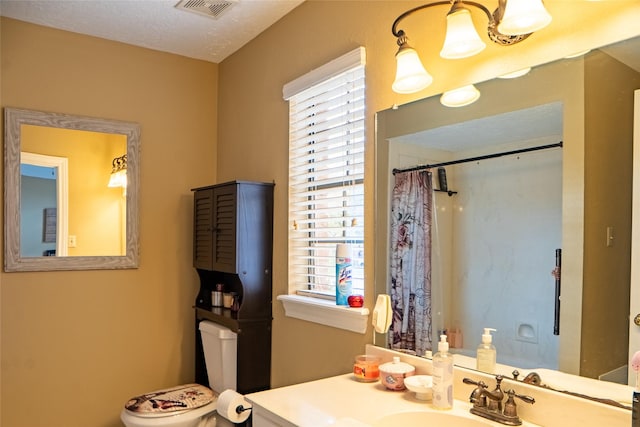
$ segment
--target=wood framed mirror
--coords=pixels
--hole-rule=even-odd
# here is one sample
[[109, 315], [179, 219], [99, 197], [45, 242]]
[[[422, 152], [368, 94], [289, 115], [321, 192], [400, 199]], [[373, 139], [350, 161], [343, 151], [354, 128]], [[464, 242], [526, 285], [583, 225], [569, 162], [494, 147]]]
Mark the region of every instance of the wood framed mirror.
[[[123, 269], [138, 267], [138, 205], [139, 173], [138, 168], [140, 136], [139, 125], [135, 123], [14, 108], [5, 108], [4, 209], [4, 229], [5, 233], [4, 268], [5, 272], [70, 270]], [[109, 178], [117, 172], [126, 177], [125, 184], [114, 188]]]

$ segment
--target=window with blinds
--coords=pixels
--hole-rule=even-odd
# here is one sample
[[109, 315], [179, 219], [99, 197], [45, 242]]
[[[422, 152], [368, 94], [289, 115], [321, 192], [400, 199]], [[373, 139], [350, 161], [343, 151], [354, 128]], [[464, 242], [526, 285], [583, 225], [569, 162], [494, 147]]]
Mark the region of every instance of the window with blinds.
[[[364, 48], [359, 48], [285, 86], [285, 98], [289, 100], [289, 231], [289, 284], [298, 293], [330, 299], [335, 299], [336, 273], [336, 246], [340, 243], [349, 244], [352, 250], [352, 274], [353, 292], [364, 294], [364, 137], [365, 84]], [[296, 92], [287, 97], [287, 90]]]

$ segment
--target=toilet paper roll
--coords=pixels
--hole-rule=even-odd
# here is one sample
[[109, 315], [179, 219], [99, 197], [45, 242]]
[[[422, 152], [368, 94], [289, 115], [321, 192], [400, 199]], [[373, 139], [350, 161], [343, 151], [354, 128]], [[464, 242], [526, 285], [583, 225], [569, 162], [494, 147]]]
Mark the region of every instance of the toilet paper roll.
[[231, 389], [227, 389], [221, 393], [218, 397], [216, 409], [219, 415], [234, 423], [243, 423], [249, 418], [251, 406], [244, 398], [244, 396]]

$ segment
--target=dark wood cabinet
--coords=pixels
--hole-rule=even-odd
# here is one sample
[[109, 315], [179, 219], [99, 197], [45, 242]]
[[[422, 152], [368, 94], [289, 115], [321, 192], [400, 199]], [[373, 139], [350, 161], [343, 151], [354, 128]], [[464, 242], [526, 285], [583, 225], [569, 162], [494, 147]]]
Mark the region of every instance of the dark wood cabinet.
[[238, 187], [234, 184], [198, 189], [194, 195], [194, 222], [195, 226], [194, 235], [194, 267], [207, 270], [213, 270], [236, 273], [236, 216]]
[[[194, 193], [194, 237], [193, 262], [200, 279], [200, 289], [195, 304], [196, 336], [196, 381], [207, 386], [208, 382], [201, 340], [197, 325], [201, 320], [209, 320], [227, 327], [237, 333], [237, 391], [244, 394], [270, 388], [272, 303], [273, 184], [243, 181], [234, 181], [226, 183], [193, 189]], [[211, 293], [219, 283], [224, 284], [224, 291], [237, 293], [240, 303], [237, 312], [228, 308], [212, 306]]]

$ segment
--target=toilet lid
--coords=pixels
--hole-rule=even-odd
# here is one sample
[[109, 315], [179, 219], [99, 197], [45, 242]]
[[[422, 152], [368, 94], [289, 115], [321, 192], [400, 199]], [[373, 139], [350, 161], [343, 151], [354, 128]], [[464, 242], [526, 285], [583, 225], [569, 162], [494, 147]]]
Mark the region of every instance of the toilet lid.
[[208, 404], [214, 400], [215, 394], [212, 390], [199, 384], [186, 384], [170, 388], [147, 393], [130, 399], [125, 406], [126, 409], [140, 415], [154, 416], [160, 416], [164, 414], [172, 414], [181, 411], [198, 408]]

